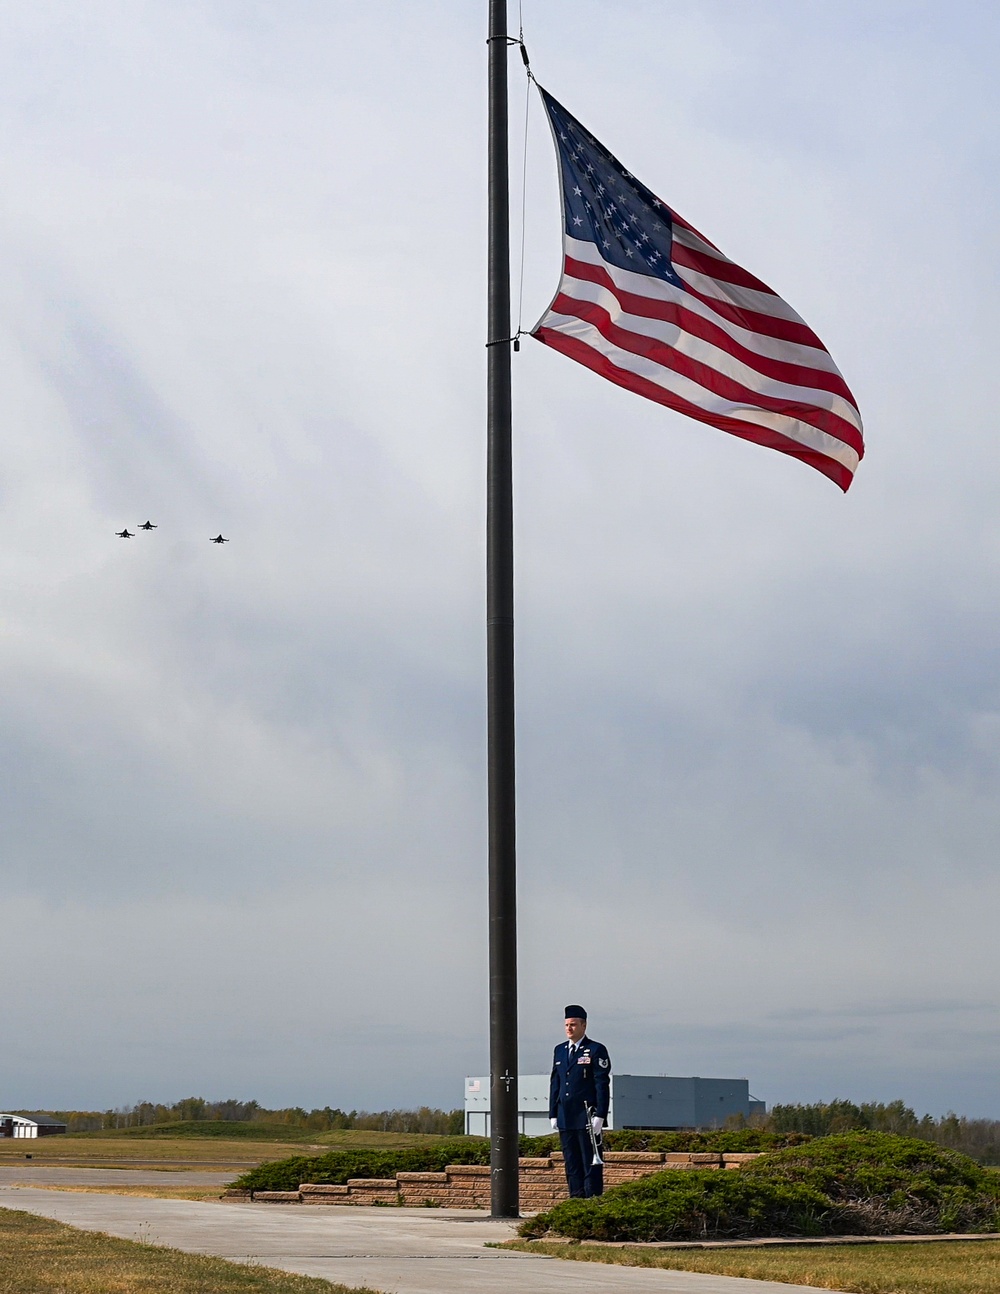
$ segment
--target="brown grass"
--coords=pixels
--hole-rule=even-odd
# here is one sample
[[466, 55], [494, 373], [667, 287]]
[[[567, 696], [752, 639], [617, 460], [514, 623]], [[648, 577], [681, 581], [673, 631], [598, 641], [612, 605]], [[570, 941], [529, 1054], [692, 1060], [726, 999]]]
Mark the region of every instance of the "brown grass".
[[79, 1193], [94, 1193], [145, 1198], [174, 1199], [202, 1202], [220, 1201], [222, 1195], [222, 1187], [136, 1185], [117, 1185], [113, 1182], [106, 1184], [63, 1184], [41, 1183], [29, 1179], [5, 1184], [16, 1187], [29, 1187], [33, 1189]]
[[680, 1270], [788, 1283], [860, 1294], [996, 1294], [1000, 1287], [1000, 1240], [992, 1241], [847, 1245], [842, 1247], [783, 1247], [771, 1250], [672, 1251], [654, 1248], [514, 1241], [502, 1247], [579, 1261]]
[[27, 1213], [0, 1209], [0, 1294], [163, 1294], [164, 1290], [174, 1294], [373, 1294], [369, 1291], [349, 1291], [347, 1287], [321, 1279], [295, 1275], [256, 1265], [246, 1265], [83, 1231]]
[[31, 1155], [31, 1162], [59, 1166], [100, 1167], [134, 1167], [138, 1165], [161, 1168], [166, 1170], [199, 1167], [226, 1169], [250, 1167], [266, 1160], [279, 1159], [304, 1153], [302, 1144], [262, 1143], [208, 1139], [201, 1140], [178, 1138], [143, 1141], [104, 1139], [84, 1140], [59, 1135], [31, 1140], [9, 1139], [0, 1142], [0, 1166], [27, 1165], [26, 1155]]
[[435, 1143], [445, 1138], [418, 1134], [342, 1130], [312, 1136], [310, 1140], [282, 1142], [183, 1136], [147, 1138], [103, 1137], [94, 1134], [56, 1135], [33, 1139], [0, 1139], [0, 1166], [27, 1164], [26, 1155], [30, 1155], [32, 1163], [80, 1167], [156, 1167], [166, 1171], [197, 1167], [244, 1170], [260, 1163], [284, 1159], [296, 1155], [322, 1154], [331, 1150], [369, 1148], [394, 1149]]

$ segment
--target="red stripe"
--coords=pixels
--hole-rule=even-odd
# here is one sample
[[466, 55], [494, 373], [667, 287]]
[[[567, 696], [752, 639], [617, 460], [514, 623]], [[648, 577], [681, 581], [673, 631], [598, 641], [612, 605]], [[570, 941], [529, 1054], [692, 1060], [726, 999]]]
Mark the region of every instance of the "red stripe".
[[686, 291], [714, 311], [720, 317], [749, 331], [819, 349], [827, 349], [809, 327], [802, 322], [771, 315], [729, 302], [701, 292], [685, 280], [684, 286]]
[[763, 394], [722, 373], [708, 364], [659, 341], [628, 330], [614, 323], [607, 310], [591, 302], [575, 300], [561, 293], [551, 307], [553, 312], [578, 318], [588, 323], [617, 349], [646, 358], [665, 369], [676, 372], [730, 402], [743, 403], [806, 423], [847, 444], [860, 455], [864, 444], [856, 428], [839, 415], [814, 404]]
[[694, 235], [709, 247], [723, 255], [720, 249], [709, 239], [702, 233], [672, 209], [663, 204], [662, 205], [669, 213], [672, 223], [681, 227], [687, 230]]
[[[718, 260], [674, 242], [671, 248], [671, 257], [674, 264], [704, 275], [716, 282], [745, 288], [764, 293], [787, 306], [786, 302], [767, 285], [731, 262]], [[741, 312], [759, 314], [768, 319], [781, 319], [784, 324], [798, 330], [793, 339], [822, 350], [827, 349], [812, 330], [800, 319], [791, 320], [771, 315], [766, 311], [754, 312], [745, 307], [726, 305]], [[719, 310], [719, 299], [709, 296], [702, 296], [689, 287], [700, 298]]]
[[846, 492], [853, 479], [853, 472], [841, 463], [772, 430], [706, 411], [678, 397], [649, 381], [614, 365], [609, 359], [577, 339], [569, 337], [547, 328], [541, 328], [532, 335], [539, 340], [589, 368], [608, 380], [639, 395], [741, 438], [779, 451], [800, 459], [818, 470], [837, 484]]
[[777, 297], [776, 293], [769, 286], [741, 267], [726, 259], [720, 259], [691, 248], [674, 239], [671, 246], [671, 258], [674, 264], [681, 264], [706, 275], [718, 281], [765, 293]]
[[[771, 287], [742, 267], [733, 262], [710, 240], [686, 220], [671, 212], [673, 222], [685, 229], [718, 254], [718, 258], [674, 240], [671, 249], [671, 258], [673, 262], [704, 274], [721, 283], [727, 283], [762, 292], [775, 297], [784, 304], [788, 304]], [[825, 351], [826, 347], [801, 319], [797, 324], [804, 332], [802, 337], [803, 343]], [[694, 293], [710, 304], [715, 304], [713, 297], [706, 298]], [[800, 340], [790, 336], [785, 340]], [[759, 328], [754, 331], [768, 331]]]
[[[707, 306], [721, 318], [750, 332], [823, 350], [827, 349], [804, 322], [790, 320], [742, 307], [701, 292], [685, 281], [684, 290]], [[587, 263], [575, 261], [567, 252], [566, 263], [575, 265]]]
[[840, 373], [763, 356], [737, 342], [728, 331], [685, 306], [639, 295], [625, 290], [616, 283], [604, 267], [566, 258], [565, 274], [603, 286], [613, 294], [627, 313], [668, 323], [732, 355], [763, 375], [789, 384], [809, 386], [839, 395], [856, 408], [856, 401]]

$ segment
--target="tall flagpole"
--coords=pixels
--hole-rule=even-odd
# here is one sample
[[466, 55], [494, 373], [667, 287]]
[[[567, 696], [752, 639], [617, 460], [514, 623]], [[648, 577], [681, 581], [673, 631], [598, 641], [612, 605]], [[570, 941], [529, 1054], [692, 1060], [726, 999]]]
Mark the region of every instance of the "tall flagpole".
[[511, 457], [511, 379], [507, 67], [506, 0], [489, 0], [489, 171], [488, 190], [487, 611], [489, 934], [491, 1115], [491, 1207], [494, 1218], [519, 1216], [518, 1144], [518, 1094], [514, 714], [513, 557], [513, 515]]

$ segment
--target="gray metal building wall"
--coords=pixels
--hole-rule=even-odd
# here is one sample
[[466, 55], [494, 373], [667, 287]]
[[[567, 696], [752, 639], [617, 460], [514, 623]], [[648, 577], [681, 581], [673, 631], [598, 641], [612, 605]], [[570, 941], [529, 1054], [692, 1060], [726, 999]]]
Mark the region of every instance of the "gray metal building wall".
[[[612, 1129], [628, 1128], [685, 1129], [722, 1127], [729, 1116], [766, 1112], [764, 1103], [750, 1099], [748, 1080], [611, 1074], [611, 1102], [608, 1125]], [[543, 1135], [550, 1130], [548, 1118], [548, 1074], [518, 1076], [519, 1129], [526, 1135]], [[465, 1078], [465, 1131], [473, 1135], [490, 1135], [490, 1098], [488, 1077]]]
[[632, 1127], [665, 1129], [710, 1128], [722, 1127], [729, 1116], [741, 1115], [746, 1119], [750, 1113], [749, 1085], [747, 1079], [708, 1079], [696, 1077], [641, 1076], [622, 1074], [613, 1076], [613, 1127], [618, 1128]]

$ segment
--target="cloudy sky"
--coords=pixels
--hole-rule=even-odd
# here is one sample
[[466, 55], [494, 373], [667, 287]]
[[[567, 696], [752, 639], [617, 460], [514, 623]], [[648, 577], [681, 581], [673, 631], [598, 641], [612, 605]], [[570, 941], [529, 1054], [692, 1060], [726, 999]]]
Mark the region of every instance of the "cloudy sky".
[[[237, 0], [4, 0], [0, 62], [0, 620], [1, 1107], [81, 1107], [198, 1095], [345, 1108], [460, 1104], [463, 1075], [486, 1070], [484, 487], [486, 1]], [[920, 1110], [1000, 1117], [994, 1077], [1000, 1064], [1000, 795], [1000, 458], [997, 453], [998, 14], [968, 0], [619, 0], [524, 0], [525, 33], [537, 77], [652, 189], [793, 304], [828, 344], [862, 406], [870, 449], [849, 495], [803, 465], [645, 403], [529, 340], [515, 359], [521, 1070], [546, 1070], [566, 1000], [582, 1000], [621, 1072], [748, 1076], [755, 1095], [771, 1101], [902, 1098]], [[554, 290], [561, 258], [555, 165], [537, 101], [527, 127], [523, 326], [534, 324]], [[511, 68], [516, 273], [520, 233], [524, 82], [516, 53]], [[159, 528], [124, 544], [113, 532], [150, 518]]]

